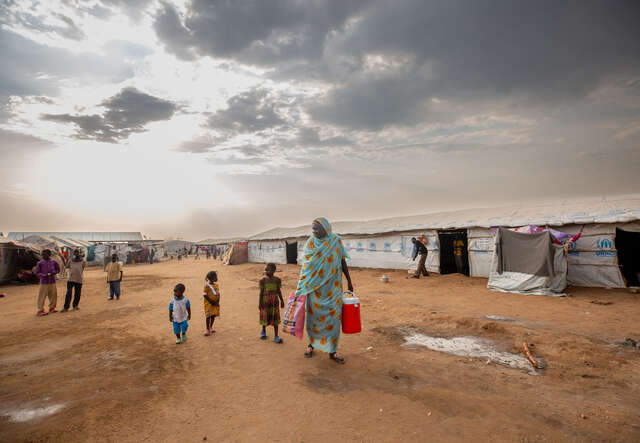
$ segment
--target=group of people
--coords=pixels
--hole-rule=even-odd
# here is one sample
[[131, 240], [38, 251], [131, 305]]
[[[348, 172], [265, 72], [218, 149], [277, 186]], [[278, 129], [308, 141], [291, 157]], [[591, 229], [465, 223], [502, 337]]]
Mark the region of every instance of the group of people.
[[[43, 316], [57, 312], [57, 297], [56, 276], [62, 272], [57, 261], [52, 259], [52, 251], [46, 248], [42, 253], [42, 259], [36, 264], [35, 273], [39, 280], [39, 288], [37, 304], [37, 316]], [[68, 264], [69, 274], [67, 280], [67, 288], [62, 313], [69, 311], [69, 309], [78, 310], [81, 297], [84, 271], [86, 267], [86, 263], [80, 249], [75, 249], [71, 260]], [[118, 260], [118, 255], [114, 253], [111, 257], [111, 261], [105, 266], [109, 288], [109, 300], [120, 299], [120, 284], [123, 274], [122, 265]], [[45, 310], [45, 303], [48, 298], [48, 310]]]
[[[348, 290], [353, 293], [353, 286], [346, 261], [348, 255], [339, 236], [332, 233], [331, 224], [324, 218], [317, 218], [312, 225], [312, 235], [307, 241], [303, 251], [302, 266], [294, 297], [306, 296], [306, 317], [305, 324], [309, 341], [303, 356], [311, 358], [315, 352], [327, 353], [330, 359], [339, 364], [344, 364], [345, 360], [337, 352], [340, 335], [343, 288], [342, 277], [346, 277]], [[273, 342], [282, 345], [283, 341], [278, 334], [281, 321], [280, 309], [285, 306], [282, 294], [282, 280], [275, 276], [276, 266], [273, 262], [265, 266], [264, 277], [259, 280], [258, 310], [261, 329], [258, 339], [267, 340], [267, 327], [273, 327], [274, 334]], [[188, 322], [191, 318], [191, 305], [189, 299], [185, 296], [186, 286], [179, 282], [174, 288], [174, 293], [169, 305], [169, 319], [172, 324], [177, 344], [184, 343], [187, 339]], [[215, 318], [220, 315], [220, 292], [217, 272], [211, 271], [206, 275], [204, 288], [202, 293], [204, 306], [205, 328], [204, 336], [211, 336], [215, 331], [213, 327]]]
[[[346, 279], [348, 290], [353, 293], [353, 286], [346, 261], [348, 256], [340, 237], [332, 233], [331, 224], [324, 218], [317, 218], [312, 225], [312, 234], [306, 242], [302, 256], [302, 265], [294, 297], [306, 296], [306, 318], [305, 323], [309, 341], [303, 356], [310, 358], [317, 352], [326, 353], [332, 361], [342, 365], [345, 361], [337, 352], [340, 334], [342, 316], [343, 274]], [[273, 342], [282, 345], [283, 341], [278, 334], [281, 321], [280, 309], [285, 306], [282, 294], [282, 281], [275, 276], [276, 264], [268, 263], [265, 268], [264, 277], [259, 280], [258, 312], [261, 329], [258, 339], [267, 340], [267, 327], [273, 327], [274, 334]], [[56, 312], [57, 297], [55, 279], [60, 270], [58, 263], [51, 259], [51, 250], [44, 250], [41, 259], [36, 266], [36, 273], [40, 280], [37, 315], [42, 316]], [[169, 306], [169, 318], [178, 344], [186, 342], [191, 314], [191, 307], [184, 284], [179, 283], [174, 287]], [[213, 270], [206, 274], [202, 293], [205, 328], [204, 336], [210, 336], [215, 333], [214, 324], [215, 318], [220, 316], [220, 289], [218, 283], [218, 274]], [[71, 306], [74, 310], [79, 309], [83, 272], [86, 265], [80, 250], [75, 250], [71, 263], [64, 308], [61, 312], [67, 312]], [[118, 255], [114, 253], [105, 268], [109, 285], [109, 300], [120, 300], [120, 286], [123, 276], [122, 264], [118, 260]], [[49, 311], [44, 311], [45, 298], [49, 298]], [[75, 294], [71, 305], [72, 290]]]

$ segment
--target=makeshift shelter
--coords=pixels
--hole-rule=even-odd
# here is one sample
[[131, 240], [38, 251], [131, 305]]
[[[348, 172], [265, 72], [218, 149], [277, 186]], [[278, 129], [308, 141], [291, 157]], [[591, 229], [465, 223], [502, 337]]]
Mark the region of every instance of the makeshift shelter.
[[[39, 260], [41, 259], [40, 250], [29, 244], [21, 242], [9, 240], [4, 238], [0, 238], [0, 284], [16, 280], [21, 280], [21, 271], [25, 271], [33, 276], [33, 269]], [[26, 282], [30, 280], [37, 283], [37, 279], [33, 278], [23, 277], [22, 281]]]
[[224, 264], [229, 265], [233, 265], [240, 264], [248, 262], [248, 242], [244, 241], [233, 243], [229, 249], [225, 253], [222, 260]]
[[492, 270], [489, 276], [487, 287], [496, 291], [538, 295], [564, 296], [564, 290], [567, 285], [567, 255], [562, 245], [554, 244], [553, 237], [549, 231], [539, 232], [518, 232], [514, 230], [499, 228], [495, 240], [495, 246], [492, 258]]
[[185, 247], [188, 251], [193, 245], [192, 242], [181, 240], [168, 240], [158, 244], [158, 246], [162, 247], [167, 255], [175, 255], [184, 250]]
[[[472, 209], [360, 222], [332, 222], [333, 232], [341, 235], [351, 257], [350, 266], [373, 268], [402, 269], [415, 269], [416, 263], [411, 260], [413, 247], [410, 238], [423, 236], [428, 250], [427, 269], [431, 272], [447, 273], [453, 271], [451, 264], [451, 236], [465, 234], [466, 270], [470, 276], [488, 278], [492, 271], [492, 258], [494, 253], [495, 227], [521, 227], [530, 225], [553, 228], [571, 235], [583, 231], [582, 236], [569, 248], [567, 277], [569, 284], [581, 286], [610, 287], [624, 287], [627, 283], [621, 272], [617, 248], [633, 250], [633, 236], [619, 235], [620, 231], [640, 234], [640, 195], [562, 201], [550, 204], [529, 205], [525, 204], [492, 208]], [[291, 252], [294, 248], [300, 252], [311, 233], [311, 225], [292, 228], [275, 228], [249, 238], [249, 262], [273, 262], [282, 264], [293, 262]], [[632, 259], [623, 254], [619, 259], [628, 261], [627, 269], [636, 269]]]

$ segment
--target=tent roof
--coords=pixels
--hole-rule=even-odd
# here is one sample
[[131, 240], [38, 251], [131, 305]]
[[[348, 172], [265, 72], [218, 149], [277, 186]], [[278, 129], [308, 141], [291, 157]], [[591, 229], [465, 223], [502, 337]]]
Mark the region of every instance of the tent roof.
[[39, 253], [40, 251], [34, 245], [25, 243], [18, 241], [11, 240], [4, 238], [0, 238], [0, 247], [6, 248], [17, 249], [24, 249], [32, 251]]
[[225, 244], [234, 243], [240, 241], [245, 241], [248, 239], [240, 237], [236, 237], [234, 238], [212, 239], [206, 239], [196, 242], [197, 245], [214, 245]]
[[7, 236], [9, 239], [21, 240], [31, 235], [41, 235], [49, 237], [53, 236], [77, 239], [77, 240], [93, 242], [114, 242], [137, 241], [141, 241], [146, 240], [145, 236], [140, 232], [9, 232]]
[[[359, 222], [353, 221], [332, 223], [333, 232], [341, 235], [356, 234], [361, 235], [420, 230], [482, 227], [487, 228], [497, 226], [515, 227], [524, 225], [557, 226], [572, 224], [607, 223], [619, 223], [640, 220], [640, 194], [615, 197], [567, 200], [546, 204], [522, 204], [490, 208], [470, 209], [391, 218]], [[289, 228], [275, 228], [250, 237], [250, 240], [270, 240], [290, 238], [306, 237], [310, 235], [310, 225]]]

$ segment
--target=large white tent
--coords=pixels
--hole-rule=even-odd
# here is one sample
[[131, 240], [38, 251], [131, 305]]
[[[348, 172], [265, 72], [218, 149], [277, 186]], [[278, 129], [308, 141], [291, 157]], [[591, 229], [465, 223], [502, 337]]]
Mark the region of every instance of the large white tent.
[[[569, 251], [567, 278], [570, 285], [605, 287], [625, 287], [625, 282], [621, 274], [616, 245], [616, 229], [640, 234], [640, 194], [615, 197], [566, 200], [548, 204], [524, 204], [490, 208], [469, 209], [359, 222], [337, 222], [332, 224], [334, 232], [343, 236], [345, 245], [351, 257], [350, 266], [395, 269], [410, 269], [416, 265], [411, 259], [412, 250], [411, 237], [424, 236], [429, 253], [426, 267], [431, 273], [444, 271], [444, 261], [440, 258], [443, 235], [457, 230], [465, 235], [469, 274], [478, 277], [490, 277], [494, 246], [495, 226], [516, 227], [528, 225], [547, 226], [573, 235], [583, 230], [582, 235]], [[291, 228], [275, 228], [249, 238], [249, 262], [293, 263], [296, 258], [292, 251], [301, 251], [311, 231], [310, 225]]]

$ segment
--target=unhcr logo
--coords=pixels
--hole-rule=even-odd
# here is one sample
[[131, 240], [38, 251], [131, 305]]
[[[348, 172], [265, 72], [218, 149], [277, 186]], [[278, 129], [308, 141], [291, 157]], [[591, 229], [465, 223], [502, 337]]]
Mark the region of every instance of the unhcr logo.
[[607, 238], [597, 240], [596, 244], [598, 251], [596, 251], [596, 256], [601, 256], [606, 257], [611, 256], [615, 256], [615, 252], [613, 250], [613, 244], [611, 240]]
[[577, 256], [579, 255], [579, 251], [577, 251], [577, 243], [575, 242], [571, 242], [573, 243], [570, 243], [568, 254], [570, 255]]

